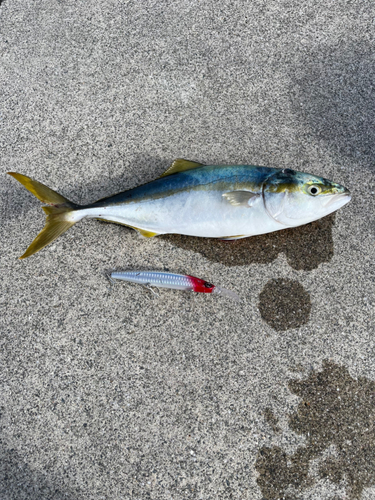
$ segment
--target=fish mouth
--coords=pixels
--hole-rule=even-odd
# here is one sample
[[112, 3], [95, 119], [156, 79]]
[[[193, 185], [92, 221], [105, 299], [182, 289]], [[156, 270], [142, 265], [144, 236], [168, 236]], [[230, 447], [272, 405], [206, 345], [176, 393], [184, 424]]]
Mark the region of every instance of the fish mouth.
[[329, 209], [330, 212], [337, 210], [346, 204], [351, 201], [351, 196], [350, 192], [347, 190], [343, 193], [341, 193], [329, 196], [329, 200], [323, 205], [324, 209]]

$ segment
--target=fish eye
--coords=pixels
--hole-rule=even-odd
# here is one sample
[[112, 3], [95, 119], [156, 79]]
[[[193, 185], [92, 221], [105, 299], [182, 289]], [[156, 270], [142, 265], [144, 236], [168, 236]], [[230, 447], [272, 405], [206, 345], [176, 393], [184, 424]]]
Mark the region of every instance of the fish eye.
[[208, 282], [205, 282], [204, 285], [206, 288], [212, 288], [214, 285]]
[[310, 195], [314, 196], [318, 195], [321, 191], [321, 188], [319, 186], [315, 185], [310, 185], [307, 190]]

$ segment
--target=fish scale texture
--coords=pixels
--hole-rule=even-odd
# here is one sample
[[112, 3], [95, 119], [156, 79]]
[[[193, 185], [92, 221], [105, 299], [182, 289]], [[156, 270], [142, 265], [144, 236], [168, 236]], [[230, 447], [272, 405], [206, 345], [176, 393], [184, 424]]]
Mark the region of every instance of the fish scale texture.
[[[288, 1], [115, 1], [5, 0], [0, 3], [0, 242], [0, 499], [5, 500], [76, 500], [297, 499], [308, 500], [375, 498], [374, 419], [374, 186], [374, 3], [368, 0]], [[75, 203], [88, 203], [160, 177], [176, 157], [209, 164], [250, 164], [304, 171], [330, 179], [351, 189], [352, 201], [335, 215], [295, 229], [230, 243], [172, 235], [142, 240], [132, 229], [96, 221], [81, 221], [43, 251], [23, 261], [17, 260], [44, 225], [44, 215], [37, 200], [5, 172], [16, 171], [42, 182]], [[106, 277], [113, 270], [149, 269], [197, 276], [237, 292], [244, 299], [238, 303], [219, 296], [162, 290], [157, 298], [142, 287], [120, 283], [112, 289]]]

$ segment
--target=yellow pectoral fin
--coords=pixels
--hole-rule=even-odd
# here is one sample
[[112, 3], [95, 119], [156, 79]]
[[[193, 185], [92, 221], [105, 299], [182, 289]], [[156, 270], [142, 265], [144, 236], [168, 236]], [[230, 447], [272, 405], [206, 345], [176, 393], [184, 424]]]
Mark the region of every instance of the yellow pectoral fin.
[[222, 197], [233, 206], [240, 206], [251, 207], [255, 200], [261, 196], [259, 194], [244, 190], [237, 190], [239, 191], [234, 191], [223, 193]]

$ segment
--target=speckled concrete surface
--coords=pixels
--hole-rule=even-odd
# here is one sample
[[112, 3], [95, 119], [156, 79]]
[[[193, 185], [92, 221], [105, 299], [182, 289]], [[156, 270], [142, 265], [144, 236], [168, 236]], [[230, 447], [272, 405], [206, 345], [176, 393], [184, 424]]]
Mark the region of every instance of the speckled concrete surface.
[[[1, 500], [118, 499], [370, 499], [375, 497], [374, 356], [374, 156], [375, 132], [374, 7], [373, 1], [182, 1], [4, 0], [0, 6], [0, 203], [1, 217], [0, 344], [0, 496]], [[25, 261], [17, 260], [44, 224], [39, 202], [5, 172], [16, 171], [31, 176], [82, 204], [157, 178], [177, 156], [207, 163], [249, 163], [308, 171], [342, 183], [353, 192], [353, 201], [336, 215], [301, 228], [232, 243], [173, 236], [144, 240], [128, 228], [91, 221], [82, 221], [47, 248]], [[239, 304], [213, 297], [164, 291], [156, 299], [139, 286], [121, 284], [111, 289], [104, 273], [115, 268], [163, 269], [194, 274], [236, 291], [244, 298]]]

